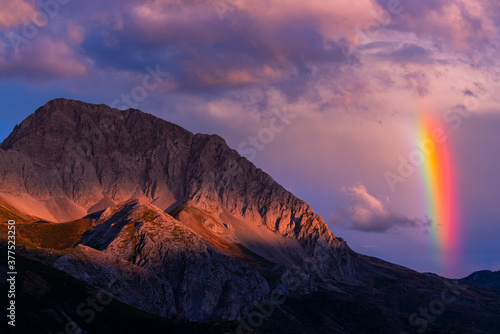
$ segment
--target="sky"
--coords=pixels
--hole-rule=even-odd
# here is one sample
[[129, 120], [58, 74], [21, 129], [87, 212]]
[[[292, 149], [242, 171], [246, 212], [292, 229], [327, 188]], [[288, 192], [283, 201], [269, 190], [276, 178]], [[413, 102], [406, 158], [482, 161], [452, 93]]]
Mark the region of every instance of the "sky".
[[500, 270], [500, 207], [499, 203], [500, 92], [500, 2], [493, 0], [178, 0], [148, 1], [0, 0], [0, 138], [6, 138], [14, 126], [50, 99], [62, 97], [93, 103], [104, 103], [120, 109], [137, 108], [196, 132], [221, 134], [227, 143], [320, 213], [334, 234], [344, 239], [356, 251], [425, 272], [432, 272], [449, 277], [463, 277], [478, 269]]

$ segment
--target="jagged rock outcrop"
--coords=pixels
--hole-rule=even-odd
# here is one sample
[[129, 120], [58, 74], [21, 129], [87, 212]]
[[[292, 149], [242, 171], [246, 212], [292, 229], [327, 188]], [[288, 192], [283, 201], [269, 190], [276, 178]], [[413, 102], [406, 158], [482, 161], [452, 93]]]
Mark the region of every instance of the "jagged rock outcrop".
[[266, 280], [247, 264], [219, 251], [186, 226], [160, 210], [143, 200], [131, 200], [105, 211], [92, 229], [83, 236], [81, 242], [72, 253], [59, 258], [54, 264], [56, 268], [63, 270], [93, 285], [105, 289], [110, 277], [127, 277], [131, 278], [124, 288], [116, 292], [115, 297], [130, 305], [161, 316], [193, 321], [206, 321], [214, 319], [233, 320], [247, 313], [253, 301], [258, 301], [270, 291]]

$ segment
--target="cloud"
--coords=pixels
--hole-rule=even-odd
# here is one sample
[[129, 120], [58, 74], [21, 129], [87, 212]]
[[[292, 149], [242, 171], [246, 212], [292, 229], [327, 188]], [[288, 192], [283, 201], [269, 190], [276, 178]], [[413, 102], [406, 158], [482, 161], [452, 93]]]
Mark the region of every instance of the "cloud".
[[160, 63], [168, 70], [176, 81], [177, 90], [199, 92], [270, 84], [279, 85], [291, 96], [296, 96], [301, 87], [307, 85], [313, 71], [330, 66], [335, 67], [345, 62], [345, 57], [338, 43], [339, 39], [346, 37], [352, 39], [356, 27], [373, 19], [372, 12], [378, 8], [371, 0], [341, 0], [334, 6], [323, 0], [302, 1], [290, 0], [278, 0], [234, 1], [221, 18], [212, 0], [179, 1], [178, 0], [141, 2], [118, 8], [103, 21], [95, 22], [82, 46], [85, 55], [94, 59], [97, 69], [110, 67], [126, 71], [135, 71], [143, 69], [148, 65]]
[[383, 52], [375, 54], [382, 59], [391, 60], [398, 63], [427, 63], [431, 61], [432, 51], [418, 45], [410, 43], [404, 43], [404, 45], [393, 51], [388, 53]]
[[378, 199], [368, 193], [366, 186], [359, 185], [344, 189], [344, 191], [350, 203], [347, 207], [340, 208], [329, 218], [333, 224], [343, 226], [346, 228], [366, 232], [376, 232], [381, 233], [396, 228], [406, 228], [410, 227], [414, 228], [420, 225], [419, 221], [410, 219], [394, 210], [388, 198], [382, 199]]
[[[350, 55], [342, 42], [353, 44], [359, 31], [368, 25], [379, 20], [381, 11], [389, 6], [388, 1], [356, 0], [338, 0], [335, 6], [324, 0], [299, 1], [295, 0], [258, 0], [254, 1], [228, 0], [229, 6], [221, 19], [213, 0], [94, 1], [71, 2], [64, 6], [64, 10], [34, 37], [49, 39], [57, 46], [51, 56], [55, 61], [45, 60], [44, 72], [37, 65], [34, 72], [25, 71], [19, 64], [28, 63], [29, 55], [24, 55], [25, 61], [10, 58], [0, 53], [4, 66], [2, 71], [30, 79], [35, 73], [42, 77], [75, 77], [85, 73], [93, 82], [104, 72], [123, 72], [119, 77], [140, 78], [146, 67], [159, 65], [171, 74], [172, 84], [159, 88], [158, 93], [173, 91], [207, 97], [207, 100], [221, 99], [235, 91], [277, 88], [292, 102], [302, 98], [324, 110], [334, 107], [350, 112], [369, 109], [379, 101], [370, 101], [361, 106], [362, 97], [378, 89], [385, 95], [388, 91], [405, 90], [418, 97], [426, 97], [436, 85], [429, 68], [437, 62], [449, 59], [450, 53], [443, 48], [443, 43], [456, 37], [454, 26], [456, 17], [466, 20], [479, 41], [489, 36], [496, 25], [491, 25], [492, 13], [500, 12], [499, 7], [489, 0], [483, 3], [461, 0], [455, 5], [446, 0], [411, 2], [404, 1], [402, 13], [392, 15], [389, 24], [382, 24], [370, 37], [374, 40]], [[30, 54], [42, 54], [49, 49], [39, 50], [31, 47]], [[380, 94], [372, 100], [390, 100]], [[421, 23], [420, 19], [426, 19], [432, 29]], [[436, 15], [445, 15], [437, 21], [433, 19]], [[415, 65], [414, 69], [402, 68], [407, 65]], [[65, 50], [61, 44], [65, 44], [72, 50]], [[346, 56], [353, 61], [348, 64]], [[130, 82], [132, 87], [138, 83]]]
[[54, 78], [65, 78], [85, 75], [86, 71], [87, 61], [76, 53], [70, 44], [63, 39], [59, 40], [52, 39], [44, 35], [40, 36], [24, 45], [19, 52], [6, 52], [0, 53], [0, 77], [9, 77], [21, 75], [31, 79], [44, 80]]
[[[423, 0], [419, 1], [401, 1], [403, 8], [401, 13], [393, 16], [388, 28], [400, 31], [407, 31], [418, 34], [420, 36], [432, 37], [453, 48], [464, 51], [471, 51], [478, 47], [488, 44], [490, 39], [498, 34], [498, 14], [500, 7], [496, 1], [469, 0]], [[392, 0], [377, 0], [379, 5], [386, 8]]]
[[406, 87], [413, 90], [420, 96], [425, 96], [429, 92], [429, 88], [430, 84], [427, 76], [423, 70], [416, 70], [412, 71], [410, 70], [403, 76], [407, 83]]
[[17, 26], [25, 23], [25, 21], [32, 19], [36, 12], [31, 1], [18, 0], [14, 1], [8, 0], [0, 0], [0, 27], [7, 28]]

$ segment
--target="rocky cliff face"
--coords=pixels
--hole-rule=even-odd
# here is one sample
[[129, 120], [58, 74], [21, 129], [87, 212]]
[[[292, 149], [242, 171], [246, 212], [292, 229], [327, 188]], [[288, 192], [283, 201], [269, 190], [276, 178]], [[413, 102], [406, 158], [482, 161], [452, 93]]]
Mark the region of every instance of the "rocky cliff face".
[[[10, 174], [3, 178], [2, 187], [9, 187], [10, 194], [31, 196], [36, 201], [51, 201], [45, 204], [47, 211], [44, 218], [55, 221], [63, 221], [80, 218], [82, 213], [96, 211], [133, 197], [146, 197], [163, 209], [174, 202], [187, 196], [185, 192], [185, 172], [189, 157], [193, 135], [177, 126], [136, 110], [118, 111], [103, 105], [93, 105], [60, 99], [48, 103], [22, 122], [2, 144], [3, 154], [6, 158], [3, 168]], [[68, 202], [72, 204], [68, 210]]]
[[[242, 312], [249, 301], [261, 298], [268, 288], [266, 280], [244, 266], [257, 258], [260, 266], [265, 262], [290, 276], [293, 268], [308, 262], [308, 273], [301, 276], [305, 291], [317, 289], [316, 281], [351, 280], [355, 271], [357, 257], [342, 240], [334, 236], [320, 217], [303, 201], [295, 197], [266, 174], [226, 145], [221, 137], [214, 135], [193, 134], [176, 125], [134, 109], [120, 111], [109, 107], [62, 99], [49, 102], [23, 121], [0, 146], [0, 202], [28, 217], [37, 217], [54, 222], [63, 222], [81, 218], [91, 213], [104, 211], [92, 231], [85, 235], [76, 251], [60, 260], [57, 266], [84, 280], [86, 271], [104, 272], [113, 257], [141, 269], [137, 274], [146, 284], [137, 284], [142, 294], [155, 301], [149, 305], [138, 296], [123, 299], [146, 310], [162, 315], [174, 315], [184, 319], [199, 320], [218, 315], [232, 319]], [[87, 259], [94, 257], [103, 259], [99, 271]], [[281, 281], [281, 291], [289, 291], [289, 287]], [[138, 219], [141, 214], [149, 219]]]
[[167, 317], [175, 317], [182, 320], [205, 321], [216, 319], [233, 320], [246, 313], [253, 301], [258, 301], [269, 292], [269, 287], [265, 279], [247, 264], [220, 251], [183, 224], [150, 204], [142, 200], [131, 200], [112, 209], [107, 209], [97, 221], [95, 227], [84, 235], [79, 246], [71, 253], [60, 258], [54, 264], [56, 268], [63, 270], [95, 286], [105, 289], [107, 281], [104, 277], [129, 277], [130, 281], [124, 288], [115, 293], [115, 297], [128, 304], [152, 313]]

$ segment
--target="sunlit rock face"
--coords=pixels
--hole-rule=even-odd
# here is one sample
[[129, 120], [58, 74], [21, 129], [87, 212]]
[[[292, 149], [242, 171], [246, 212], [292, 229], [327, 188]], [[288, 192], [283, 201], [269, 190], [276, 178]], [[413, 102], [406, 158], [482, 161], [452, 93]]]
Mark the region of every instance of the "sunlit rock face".
[[127, 285], [115, 294], [118, 299], [133, 306], [158, 315], [193, 321], [206, 321], [214, 319], [234, 320], [247, 312], [252, 301], [258, 301], [269, 292], [269, 287], [265, 279], [244, 262], [231, 257], [215, 248], [186, 226], [155, 207], [142, 200], [130, 200], [123, 204], [105, 211], [92, 230], [87, 233], [73, 252], [58, 259], [55, 264], [56, 267], [92, 284], [104, 288], [105, 277], [123, 276], [131, 278]]

